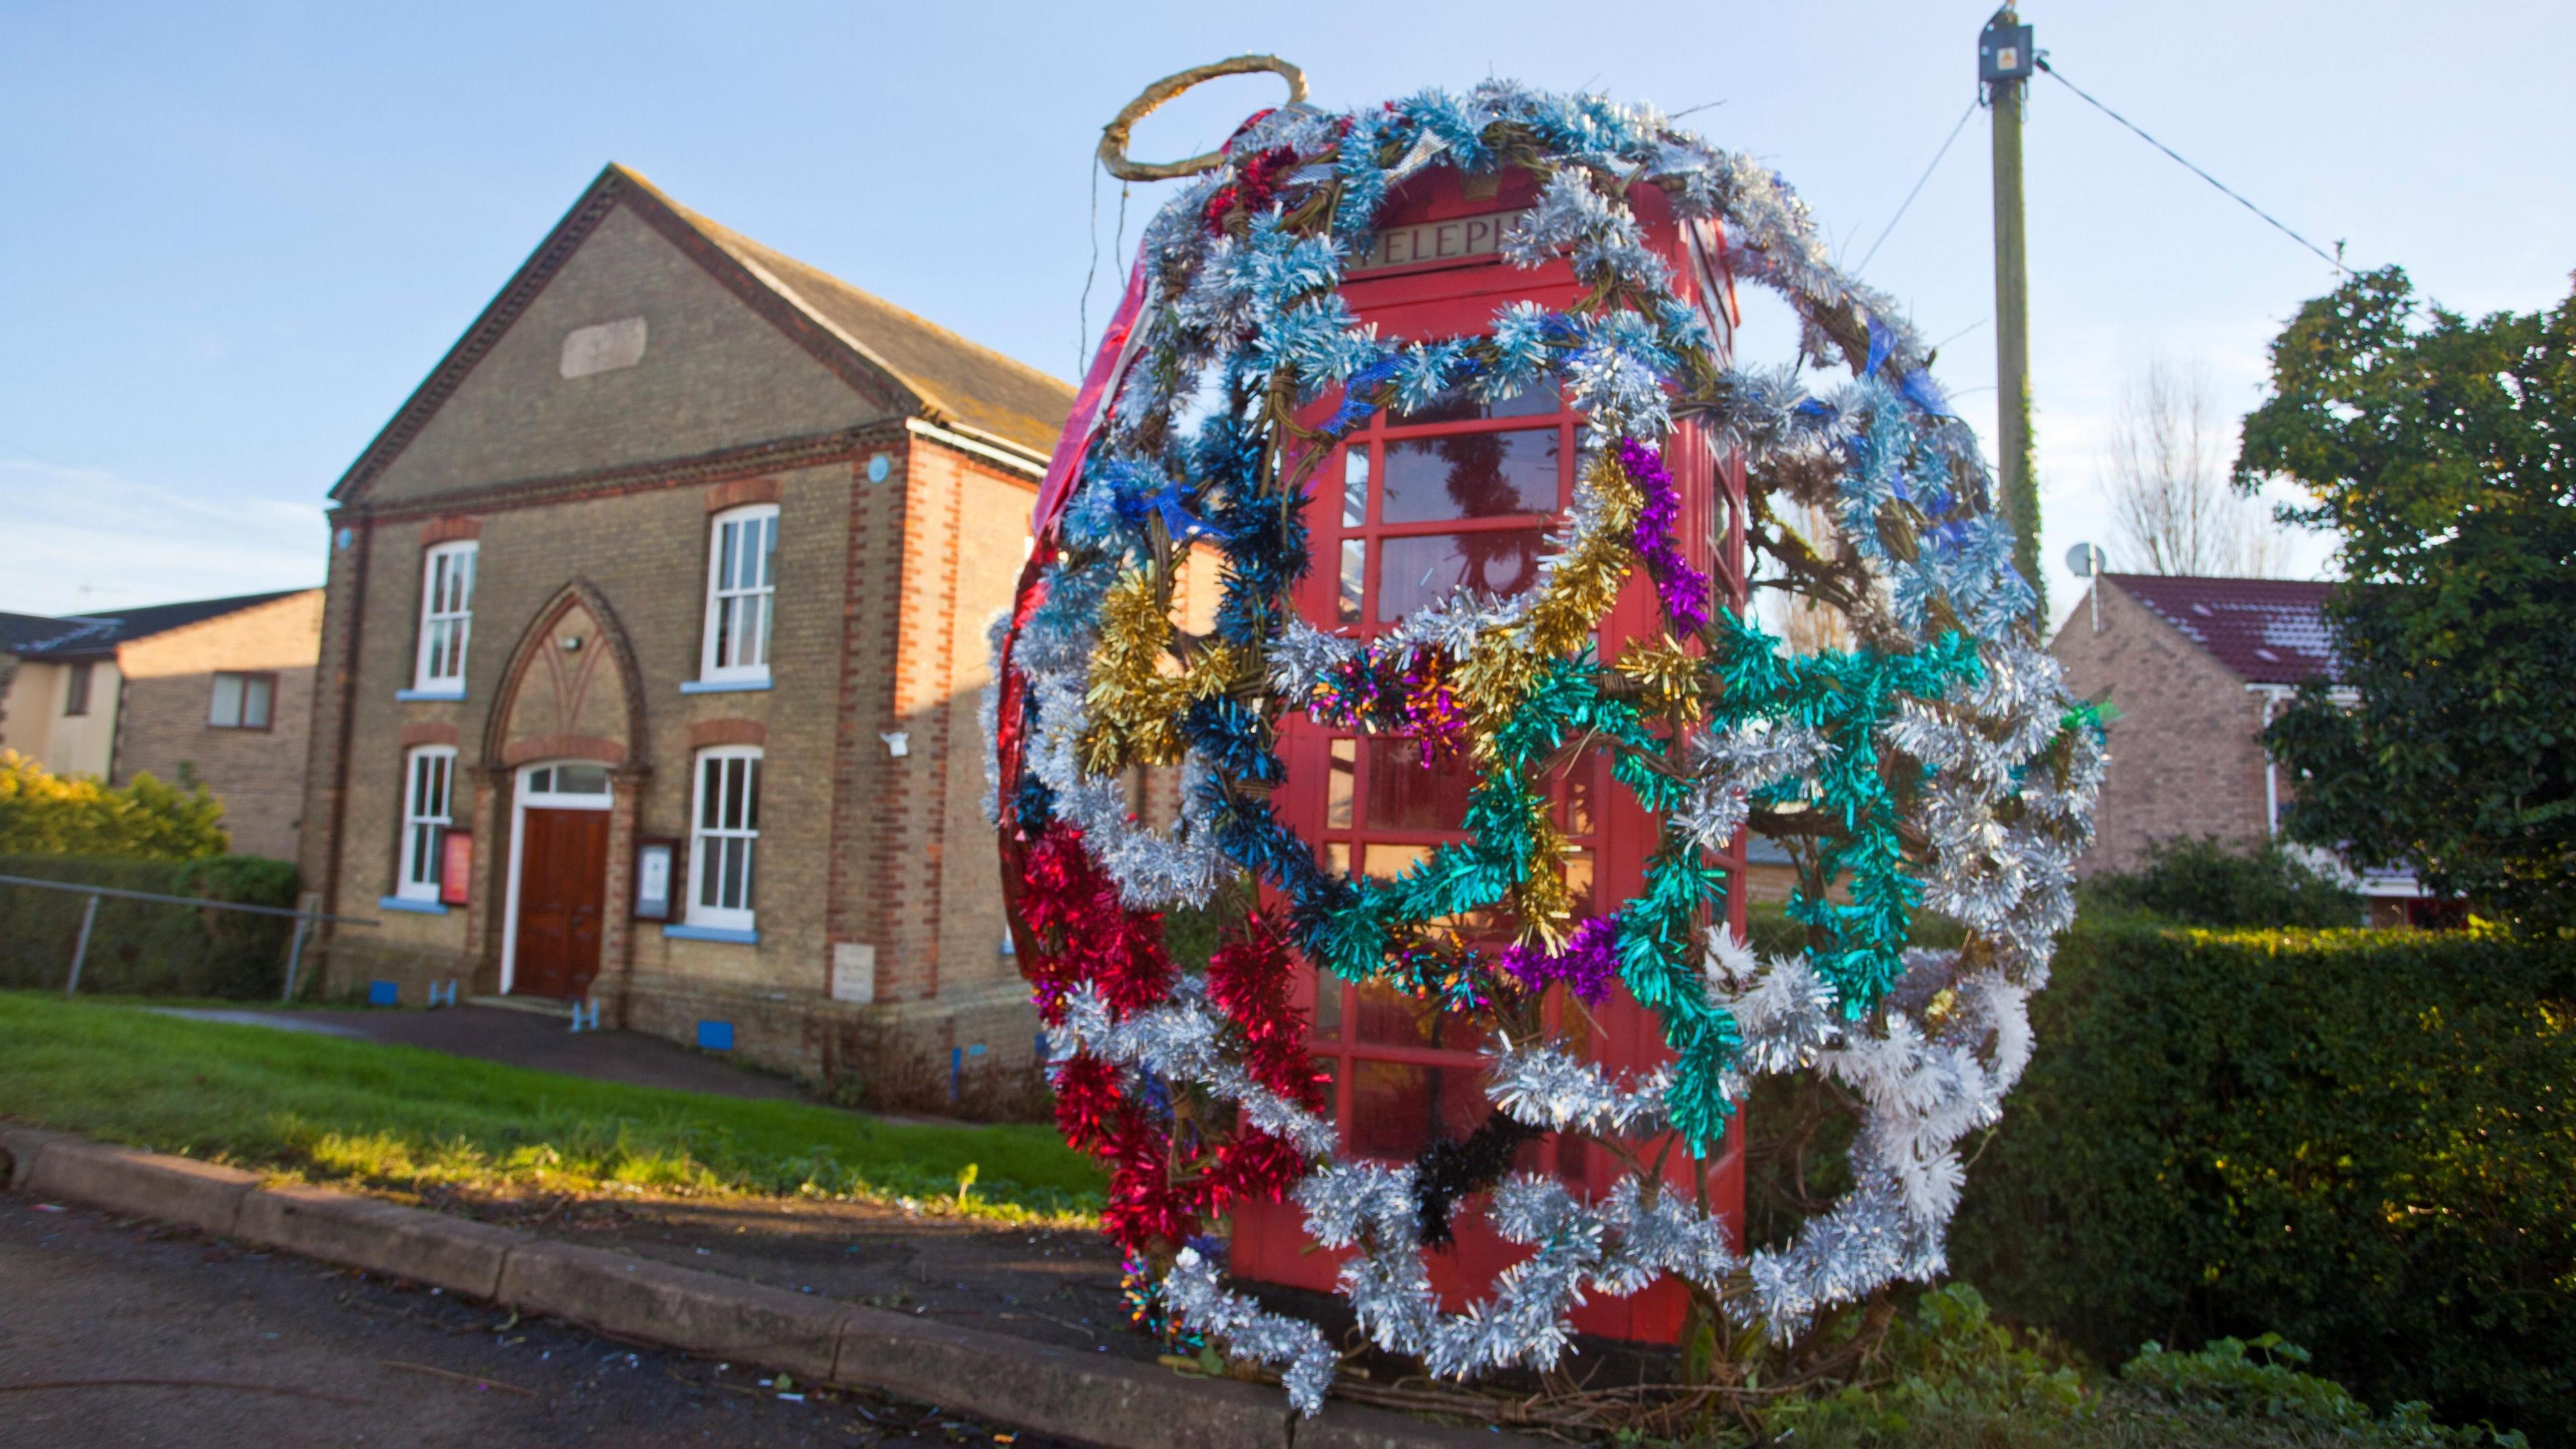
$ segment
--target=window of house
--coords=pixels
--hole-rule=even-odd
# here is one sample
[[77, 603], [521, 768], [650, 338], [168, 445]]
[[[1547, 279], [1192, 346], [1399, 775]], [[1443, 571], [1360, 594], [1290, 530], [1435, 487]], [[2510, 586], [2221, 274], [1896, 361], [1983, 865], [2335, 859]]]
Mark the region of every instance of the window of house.
[[701, 678], [706, 681], [765, 681], [769, 675], [769, 652], [774, 610], [774, 580], [779, 511], [776, 505], [764, 504], [729, 510], [713, 518]]
[[91, 662], [83, 661], [68, 665], [63, 713], [67, 716], [86, 715], [89, 711], [94, 667]]
[[427, 692], [463, 694], [478, 544], [471, 540], [438, 545], [429, 550], [424, 557], [424, 589], [415, 688]]
[[755, 882], [754, 856], [759, 833], [759, 799], [762, 752], [758, 747], [724, 747], [699, 753], [689, 858], [690, 883], [688, 924], [725, 929], [749, 930], [754, 928]]
[[397, 897], [432, 902], [438, 900], [445, 837], [451, 824], [452, 792], [457, 751], [451, 746], [426, 746], [412, 749], [406, 759]]
[[217, 672], [214, 676], [208, 725], [215, 728], [266, 730], [271, 727], [277, 676], [266, 673]]

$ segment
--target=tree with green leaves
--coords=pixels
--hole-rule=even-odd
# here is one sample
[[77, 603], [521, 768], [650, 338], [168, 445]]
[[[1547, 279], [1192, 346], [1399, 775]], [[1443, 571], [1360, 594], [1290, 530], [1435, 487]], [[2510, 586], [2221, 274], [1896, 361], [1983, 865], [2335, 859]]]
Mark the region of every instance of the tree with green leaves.
[[2427, 886], [2534, 929], [2576, 927], [2576, 484], [2576, 295], [2549, 311], [2494, 314], [2475, 320], [2418, 299], [2404, 271], [2393, 267], [2354, 276], [2329, 295], [2307, 303], [2272, 346], [2270, 397], [2246, 418], [2233, 483], [2248, 494], [2277, 477], [2305, 491], [2307, 505], [2282, 509], [2285, 520], [2339, 533], [2345, 579], [2329, 603], [2346, 700], [2313, 682], [2265, 735], [2274, 757], [2295, 771], [2297, 797], [2282, 822], [2290, 838], [2338, 849], [2355, 864], [2410, 866]]

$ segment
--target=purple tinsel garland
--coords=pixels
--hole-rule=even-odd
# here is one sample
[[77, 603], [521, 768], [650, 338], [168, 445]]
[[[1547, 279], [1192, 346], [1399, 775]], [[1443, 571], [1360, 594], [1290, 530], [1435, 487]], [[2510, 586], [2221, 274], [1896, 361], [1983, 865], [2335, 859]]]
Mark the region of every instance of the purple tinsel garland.
[[1578, 925], [1561, 953], [1516, 943], [1503, 949], [1500, 958], [1501, 967], [1531, 992], [1543, 991], [1552, 982], [1563, 980], [1586, 1005], [1596, 1006], [1606, 999], [1611, 983], [1617, 978], [1616, 925], [1609, 920], [1593, 916]]
[[1708, 618], [1709, 578], [1689, 564], [1676, 539], [1681, 503], [1672, 479], [1657, 451], [1625, 437], [1618, 444], [1617, 457], [1644, 499], [1634, 525], [1634, 545], [1655, 585], [1666, 617], [1677, 633], [1694, 633], [1704, 627]]

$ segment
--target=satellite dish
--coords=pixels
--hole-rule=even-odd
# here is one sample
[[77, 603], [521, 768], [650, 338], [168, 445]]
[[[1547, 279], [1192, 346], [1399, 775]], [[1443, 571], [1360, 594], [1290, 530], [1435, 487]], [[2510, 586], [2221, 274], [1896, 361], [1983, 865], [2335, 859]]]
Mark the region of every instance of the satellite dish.
[[2079, 577], [2089, 579], [2098, 577], [2108, 564], [2107, 554], [2099, 547], [2089, 543], [2079, 543], [2069, 550], [2065, 558], [2066, 565], [2070, 572]]

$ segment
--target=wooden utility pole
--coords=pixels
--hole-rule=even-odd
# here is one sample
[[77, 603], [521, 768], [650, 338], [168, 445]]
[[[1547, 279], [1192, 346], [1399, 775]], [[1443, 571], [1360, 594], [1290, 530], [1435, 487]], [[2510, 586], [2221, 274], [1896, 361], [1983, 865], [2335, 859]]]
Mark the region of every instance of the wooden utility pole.
[[2016, 532], [2015, 564], [2039, 597], [2041, 615], [2046, 616], [2046, 579], [2039, 560], [2041, 522], [2037, 495], [2029, 377], [2028, 291], [2024, 217], [2022, 132], [2028, 81], [2036, 66], [2029, 27], [2020, 23], [2013, 5], [2007, 4], [1991, 18], [1980, 37], [1979, 73], [1991, 114], [1998, 399], [1997, 463], [2002, 502]]

